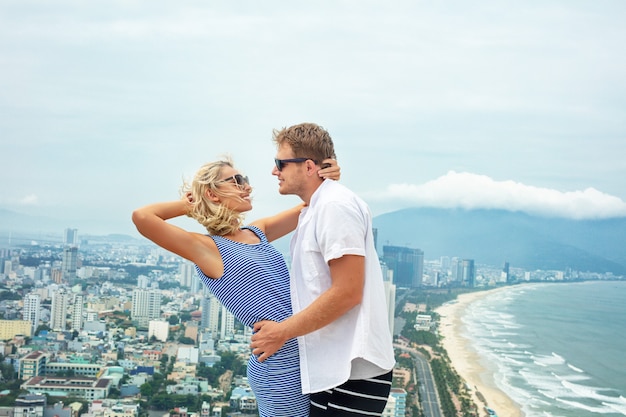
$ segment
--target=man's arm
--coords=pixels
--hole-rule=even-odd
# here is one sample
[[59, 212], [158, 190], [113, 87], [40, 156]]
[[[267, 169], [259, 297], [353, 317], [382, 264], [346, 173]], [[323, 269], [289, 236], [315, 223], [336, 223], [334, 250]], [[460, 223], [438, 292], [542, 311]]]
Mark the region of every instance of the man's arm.
[[340, 258], [329, 261], [329, 265], [332, 283], [330, 288], [321, 295], [305, 309], [281, 322], [265, 321], [258, 322], [254, 326], [255, 333], [252, 337], [252, 353], [258, 356], [258, 360], [262, 362], [281, 348], [286, 341], [292, 338], [310, 333], [323, 327], [333, 322], [357, 305], [361, 303], [363, 292], [365, 272], [365, 257], [356, 255], [345, 255]]

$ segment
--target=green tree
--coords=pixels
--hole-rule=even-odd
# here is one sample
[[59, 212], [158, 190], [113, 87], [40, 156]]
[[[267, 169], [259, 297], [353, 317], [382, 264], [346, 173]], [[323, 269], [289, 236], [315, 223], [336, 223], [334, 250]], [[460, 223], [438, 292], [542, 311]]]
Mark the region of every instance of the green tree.
[[151, 398], [154, 392], [152, 384], [151, 385], [148, 381], [140, 386], [140, 392], [142, 396], [143, 397], [147, 398]]
[[179, 343], [187, 345], [194, 345], [195, 343], [195, 342], [192, 338], [184, 336], [180, 336], [178, 340]]

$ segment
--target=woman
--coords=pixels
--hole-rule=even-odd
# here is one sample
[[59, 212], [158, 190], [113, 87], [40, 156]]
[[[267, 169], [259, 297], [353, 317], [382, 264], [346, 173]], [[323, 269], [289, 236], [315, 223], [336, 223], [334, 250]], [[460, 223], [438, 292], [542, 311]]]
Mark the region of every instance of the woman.
[[[252, 209], [250, 194], [252, 190], [247, 178], [238, 172], [229, 158], [203, 165], [196, 174], [190, 186], [184, 185], [182, 198], [176, 201], [157, 203], [134, 210], [132, 220], [141, 234], [158, 245], [193, 262], [201, 279], [226, 308], [243, 324], [251, 327], [257, 322], [263, 320], [281, 321], [292, 315], [289, 286], [289, 273], [283, 257], [270, 243], [295, 229], [302, 204], [273, 216], [258, 220], [243, 227], [243, 214]], [[248, 362], [248, 381], [256, 396], [260, 417], [305, 417], [309, 415], [309, 397], [301, 392], [297, 339], [291, 339], [277, 353], [263, 362], [258, 362], [256, 356], [251, 355]], [[208, 235], [189, 232], [166, 221], [184, 215], [194, 218], [208, 230]], [[332, 166], [319, 171], [319, 176], [338, 179], [340, 170], [334, 160], [324, 160]]]

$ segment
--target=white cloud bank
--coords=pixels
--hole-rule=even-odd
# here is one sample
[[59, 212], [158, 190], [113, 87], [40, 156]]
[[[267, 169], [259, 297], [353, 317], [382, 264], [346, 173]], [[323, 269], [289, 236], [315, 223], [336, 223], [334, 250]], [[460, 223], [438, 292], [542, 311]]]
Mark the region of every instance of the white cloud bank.
[[421, 185], [405, 184], [391, 184], [383, 194], [376, 197], [390, 201], [401, 202], [403, 206], [476, 209], [500, 209], [512, 211], [520, 211], [535, 215], [576, 219], [600, 219], [626, 216], [626, 203], [617, 197], [603, 193], [593, 188], [588, 188], [581, 191], [563, 192], [551, 189], [535, 187], [512, 181], [497, 181], [487, 176], [464, 172], [459, 173], [451, 171], [445, 175]]

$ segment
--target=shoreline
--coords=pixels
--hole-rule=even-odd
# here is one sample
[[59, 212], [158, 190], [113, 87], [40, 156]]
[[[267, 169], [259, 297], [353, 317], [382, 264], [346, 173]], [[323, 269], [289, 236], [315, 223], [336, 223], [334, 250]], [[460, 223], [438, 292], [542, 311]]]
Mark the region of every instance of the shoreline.
[[[486, 406], [494, 410], [498, 416], [517, 417], [524, 417], [521, 407], [497, 387], [492, 372], [483, 365], [483, 360], [472, 346], [467, 338], [463, 336], [464, 330], [464, 325], [461, 319], [466, 308], [473, 302], [488, 295], [504, 290], [508, 287], [502, 287], [493, 289], [462, 294], [454, 301], [439, 307], [433, 310], [440, 315], [439, 326], [439, 333], [443, 347], [446, 350], [452, 366], [469, 387], [472, 398], [482, 414]], [[484, 397], [483, 401], [479, 396]]]

